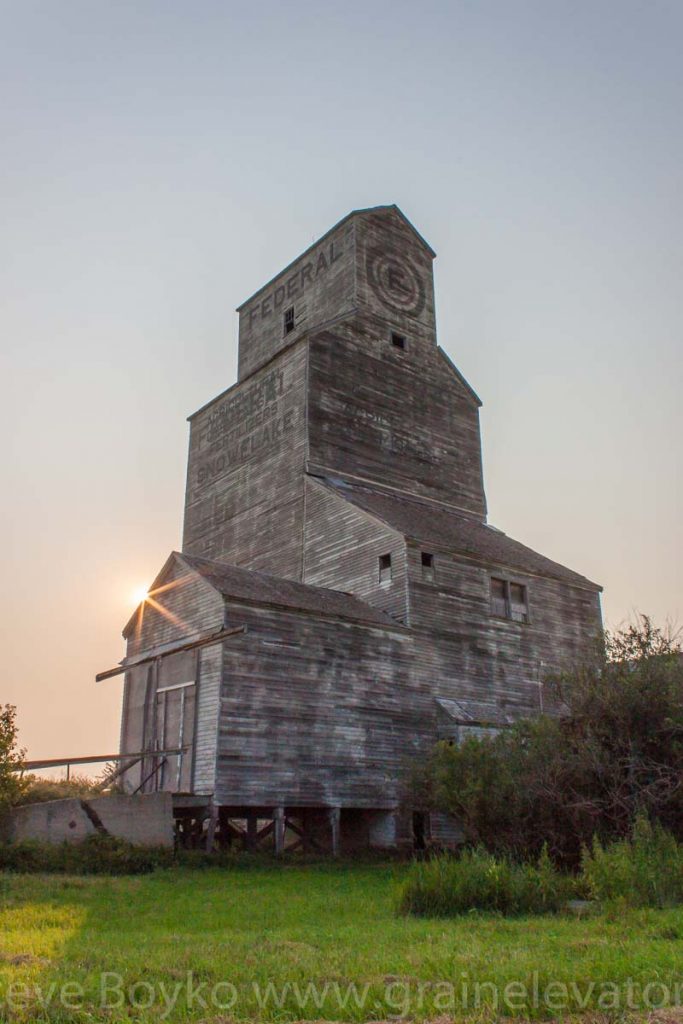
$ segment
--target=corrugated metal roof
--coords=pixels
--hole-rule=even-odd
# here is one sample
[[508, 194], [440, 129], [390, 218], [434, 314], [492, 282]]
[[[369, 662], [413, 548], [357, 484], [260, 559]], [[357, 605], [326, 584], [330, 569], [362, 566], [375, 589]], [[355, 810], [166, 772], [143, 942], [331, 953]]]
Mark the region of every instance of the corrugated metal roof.
[[377, 490], [369, 486], [327, 478], [323, 483], [342, 497], [375, 516], [406, 537], [439, 550], [459, 553], [488, 565], [501, 567], [555, 579], [596, 590], [602, 589], [599, 585], [507, 536], [501, 531], [471, 516], [460, 514], [449, 507], [408, 495]]

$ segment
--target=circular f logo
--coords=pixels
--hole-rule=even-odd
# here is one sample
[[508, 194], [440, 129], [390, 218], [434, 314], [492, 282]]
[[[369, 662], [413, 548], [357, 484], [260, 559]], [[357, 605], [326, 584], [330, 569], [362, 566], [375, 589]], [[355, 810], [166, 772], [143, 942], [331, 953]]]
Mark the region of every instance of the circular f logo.
[[389, 255], [379, 252], [369, 252], [367, 260], [367, 275], [369, 284], [376, 297], [385, 305], [394, 310], [416, 317], [421, 313], [425, 302], [425, 292], [424, 285], [415, 267], [406, 258]]

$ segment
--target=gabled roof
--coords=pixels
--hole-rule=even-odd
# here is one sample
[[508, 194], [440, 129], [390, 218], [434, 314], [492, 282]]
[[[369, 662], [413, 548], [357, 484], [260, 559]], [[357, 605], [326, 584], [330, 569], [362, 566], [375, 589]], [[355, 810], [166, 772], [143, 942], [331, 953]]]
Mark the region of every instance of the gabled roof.
[[175, 556], [200, 575], [226, 598], [253, 604], [277, 606], [392, 629], [402, 629], [400, 625], [380, 610], [349, 594], [286, 579], [263, 572], [176, 552]]
[[482, 522], [476, 518], [459, 513], [448, 506], [420, 499], [403, 493], [382, 491], [369, 486], [341, 481], [338, 477], [322, 481], [316, 477], [316, 481], [377, 518], [406, 537], [440, 550], [458, 553], [482, 563], [558, 580], [593, 590], [602, 590], [598, 584], [525, 546], [509, 537], [501, 531]]
[[436, 258], [436, 253], [396, 204], [390, 204], [373, 207], [355, 209], [345, 216], [284, 267], [240, 304], [236, 309], [238, 313], [258, 295], [270, 286], [277, 279], [287, 272], [292, 266], [309, 253], [352, 218], [360, 215], [376, 213], [394, 213], [401, 219], [432, 257]]

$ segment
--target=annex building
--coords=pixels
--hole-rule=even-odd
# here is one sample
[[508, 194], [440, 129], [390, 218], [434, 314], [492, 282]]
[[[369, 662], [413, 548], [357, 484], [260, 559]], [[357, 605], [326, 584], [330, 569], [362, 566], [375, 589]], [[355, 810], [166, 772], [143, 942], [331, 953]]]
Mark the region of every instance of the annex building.
[[455, 835], [454, 824], [403, 806], [404, 773], [439, 737], [456, 741], [470, 731], [497, 728], [547, 707], [544, 675], [580, 656], [601, 625], [600, 586], [505, 535], [487, 522], [477, 395], [437, 343], [432, 265], [435, 253], [395, 205], [354, 211], [239, 307], [239, 380], [191, 416], [182, 551], [172, 552], [128, 626], [120, 752], [132, 755], [124, 783], [128, 792], [170, 790], [185, 838], [208, 836], [208, 842], [337, 848], [410, 842], [412, 829], [447, 841]]

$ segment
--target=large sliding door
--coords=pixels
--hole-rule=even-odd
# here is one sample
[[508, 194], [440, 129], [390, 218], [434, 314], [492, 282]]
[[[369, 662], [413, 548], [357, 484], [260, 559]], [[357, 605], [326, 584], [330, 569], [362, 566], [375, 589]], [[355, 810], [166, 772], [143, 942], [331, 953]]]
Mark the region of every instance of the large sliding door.
[[156, 724], [157, 728], [156, 747], [160, 751], [177, 748], [183, 748], [181, 753], [173, 755], [165, 755], [159, 774], [158, 788], [178, 792], [192, 792], [192, 777], [196, 692], [196, 684], [193, 680], [183, 683], [157, 689], [156, 697]]
[[[153, 748], [160, 752], [158, 762], [159, 768], [152, 789], [181, 793], [192, 792], [196, 709], [197, 671], [198, 658], [195, 651], [163, 656], [158, 663], [158, 677], [154, 696], [153, 721]], [[166, 750], [180, 748], [180, 754], [162, 754]]]

